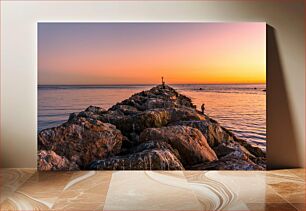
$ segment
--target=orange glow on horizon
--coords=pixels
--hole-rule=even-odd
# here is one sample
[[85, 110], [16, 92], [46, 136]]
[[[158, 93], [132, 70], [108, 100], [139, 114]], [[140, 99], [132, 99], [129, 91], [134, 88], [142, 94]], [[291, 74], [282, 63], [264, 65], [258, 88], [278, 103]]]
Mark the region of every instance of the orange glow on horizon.
[[170, 23], [160, 24], [129, 24], [120, 23], [88, 25], [88, 23], [71, 25], [43, 23], [39, 28], [38, 71], [38, 84], [126, 84], [158, 84], [162, 75], [168, 84], [219, 84], [266, 83], [266, 40], [265, 33], [266, 27], [265, 23], [188, 23], [174, 24]]

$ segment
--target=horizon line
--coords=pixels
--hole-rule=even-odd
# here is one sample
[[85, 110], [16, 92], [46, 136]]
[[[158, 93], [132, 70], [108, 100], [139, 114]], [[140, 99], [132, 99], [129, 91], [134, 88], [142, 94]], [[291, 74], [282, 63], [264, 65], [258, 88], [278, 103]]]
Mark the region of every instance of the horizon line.
[[[139, 83], [135, 84], [36, 84], [39, 86], [103, 86], [126, 85], [158, 85], [161, 83], [154, 83], [146, 84], [142, 83]], [[254, 82], [250, 83], [170, 83], [165, 85], [239, 85], [256, 84], [266, 84], [266, 82]]]

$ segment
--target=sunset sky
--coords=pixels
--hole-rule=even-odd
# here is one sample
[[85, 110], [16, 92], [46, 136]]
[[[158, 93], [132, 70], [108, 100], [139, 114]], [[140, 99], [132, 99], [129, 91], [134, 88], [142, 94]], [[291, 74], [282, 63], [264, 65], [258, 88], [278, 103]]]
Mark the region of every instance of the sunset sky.
[[38, 84], [156, 84], [160, 82], [160, 77], [163, 76], [168, 84], [186, 84], [255, 83], [265, 83], [266, 79], [266, 23], [261, 23], [38, 23]]

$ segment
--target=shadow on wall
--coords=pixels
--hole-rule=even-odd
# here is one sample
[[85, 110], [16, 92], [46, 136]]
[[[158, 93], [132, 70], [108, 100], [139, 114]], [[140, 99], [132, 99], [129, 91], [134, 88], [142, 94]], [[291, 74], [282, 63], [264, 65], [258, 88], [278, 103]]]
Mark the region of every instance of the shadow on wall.
[[274, 28], [268, 25], [267, 26], [267, 162], [267, 169], [298, 167], [299, 160], [297, 148], [297, 140], [295, 135], [291, 112], [290, 111], [289, 101], [284, 78], [284, 74], [279, 53], [276, 37], [276, 32]]

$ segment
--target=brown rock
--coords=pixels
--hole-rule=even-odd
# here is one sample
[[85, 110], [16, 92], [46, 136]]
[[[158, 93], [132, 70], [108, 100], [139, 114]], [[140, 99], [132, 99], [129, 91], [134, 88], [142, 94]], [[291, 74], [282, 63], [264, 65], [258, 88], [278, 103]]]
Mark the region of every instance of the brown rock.
[[[135, 136], [133, 135], [138, 134], [142, 131], [147, 128], [156, 127], [160, 127], [164, 126], [168, 123], [170, 119], [170, 115], [168, 111], [163, 109], [159, 109], [161, 110], [150, 110], [133, 115], [115, 115], [107, 114], [100, 117], [100, 119], [104, 122], [108, 122], [114, 125], [126, 136], [131, 139]], [[113, 113], [116, 111], [110, 111]]]
[[94, 106], [90, 106], [84, 111], [89, 112], [91, 112], [96, 114], [101, 115], [107, 112], [108, 111], [100, 107]]
[[88, 166], [88, 169], [95, 170], [184, 170], [184, 168], [180, 162], [176, 157], [170, 150], [166, 149], [151, 149], [123, 156], [117, 156], [106, 159], [95, 161]]
[[224, 142], [220, 144], [216, 147], [213, 148], [218, 157], [219, 158], [227, 155], [231, 153], [231, 152], [238, 151], [245, 154], [247, 157], [251, 158], [256, 157], [253, 154], [248, 151], [245, 147], [241, 145], [237, 142], [233, 141], [227, 141], [229, 142]]
[[124, 138], [120, 131], [113, 125], [101, 122], [100, 120], [86, 119], [82, 117], [78, 117], [77, 119], [71, 122], [68, 122], [60, 126], [43, 130], [38, 134], [38, 145], [39, 149], [48, 150], [52, 150], [61, 156], [65, 156], [69, 160], [75, 160], [81, 168], [95, 160], [105, 158], [108, 156], [114, 155], [120, 152], [121, 145]]
[[145, 106], [148, 110], [152, 109], [161, 108], [168, 108], [173, 107], [175, 106], [174, 102], [170, 99], [165, 99], [167, 100], [160, 98], [151, 98], [147, 99], [147, 100], [145, 104]]
[[66, 158], [62, 156], [57, 155], [54, 151], [48, 151], [42, 150], [38, 152], [38, 170], [44, 171], [55, 170], [79, 170], [79, 169], [78, 165], [74, 162], [71, 162]]
[[264, 157], [264, 158], [266, 157], [266, 153], [259, 148], [260, 147], [253, 146], [249, 143], [244, 140], [240, 139], [236, 138], [238, 139], [235, 139], [235, 141], [245, 148], [253, 155], [256, 157]]
[[147, 110], [137, 113], [133, 115], [128, 115], [118, 114], [119, 110], [113, 111], [113, 110], [96, 118], [104, 122], [108, 122], [114, 125], [127, 137], [131, 138], [131, 134], [140, 134], [144, 129], [149, 128], [159, 128], [167, 125], [172, 122], [176, 122], [180, 120], [202, 120], [206, 117], [200, 115], [193, 109], [184, 107], [180, 108], [158, 109]]
[[221, 143], [225, 141], [229, 141], [234, 140], [233, 136], [223, 129], [217, 122], [211, 121], [210, 117], [205, 119], [206, 120], [181, 121], [175, 122], [170, 125], [179, 125], [188, 126], [199, 129], [205, 137], [207, 140], [208, 144], [212, 147], [214, 147]]
[[182, 162], [184, 166], [190, 165], [202, 162], [213, 161], [217, 159], [215, 152], [211, 149], [207, 143], [206, 139], [199, 130], [191, 127], [183, 126], [168, 126], [170, 127], [154, 128], [149, 128], [143, 131], [140, 136], [140, 142], [156, 141], [157, 142], [165, 142], [169, 144], [173, 149], [177, 150], [181, 158], [181, 162]]
[[265, 170], [265, 167], [262, 166], [255, 163], [251, 160], [245, 154], [240, 151], [235, 151], [223, 157], [218, 160], [207, 163], [199, 164], [192, 167], [191, 169], [198, 170]]
[[[213, 148], [219, 159], [224, 161], [225, 162], [221, 165], [228, 163], [232, 160], [232, 165], [235, 165], [230, 168], [237, 168], [234, 170], [256, 170], [265, 169], [266, 167], [266, 160], [265, 156], [259, 156], [259, 157], [251, 153], [245, 146], [241, 144], [236, 140], [234, 141], [230, 141], [224, 142]], [[257, 147], [250, 147], [252, 148], [248, 147], [250, 149], [254, 149]], [[258, 150], [263, 153], [261, 149]], [[249, 147], [249, 144], [245, 145]], [[238, 154], [241, 157], [237, 157]], [[233, 155], [237, 155], [234, 157], [233, 157]], [[241, 160], [240, 158], [244, 158]], [[218, 165], [220, 164], [219, 162]]]
[[166, 84], [164, 88], [160, 85], [154, 87], [147, 91], [143, 91], [139, 93], [137, 93], [133, 95], [129, 98], [113, 106], [110, 110], [116, 110], [119, 104], [120, 105], [128, 105], [136, 108], [137, 110], [142, 111], [159, 108], [163, 108], [184, 107], [195, 108], [190, 98], [187, 97], [178, 93], [176, 90]]
[[79, 118], [77, 117], [82, 117], [94, 119], [99, 120], [99, 117], [107, 112], [105, 109], [95, 106], [89, 106], [89, 107], [84, 110], [86, 111], [82, 111], [78, 113], [71, 113], [69, 117], [68, 121], [72, 122], [77, 120]]
[[116, 111], [116, 110], [121, 112], [122, 114], [127, 115], [132, 115], [138, 113], [139, 111], [136, 107], [129, 105], [120, 104], [113, 106], [111, 109], [111, 111]]
[[180, 107], [178, 108], [168, 109], [168, 111], [170, 114], [171, 119], [170, 120], [171, 123], [182, 121], [192, 121], [205, 120], [205, 116], [198, 113], [195, 109], [186, 107]]

